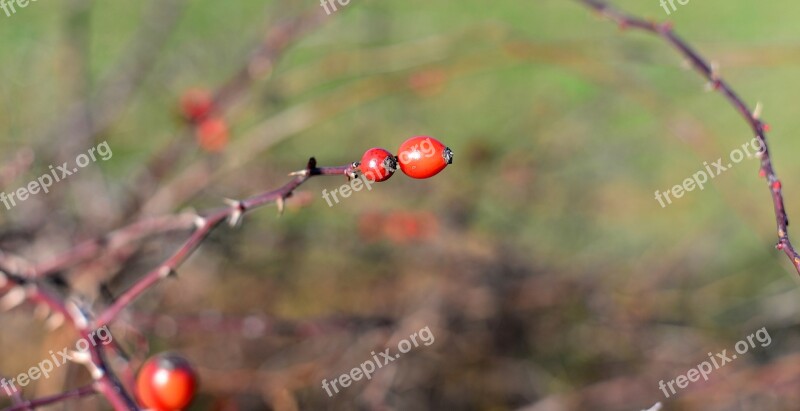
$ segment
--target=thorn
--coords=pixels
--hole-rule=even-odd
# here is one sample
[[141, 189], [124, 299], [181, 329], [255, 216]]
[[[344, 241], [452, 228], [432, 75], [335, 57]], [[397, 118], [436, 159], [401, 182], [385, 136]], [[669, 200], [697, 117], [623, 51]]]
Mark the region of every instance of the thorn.
[[766, 171], [762, 168], [760, 169], [759, 170], [759, 177], [763, 178], [766, 177]]
[[284, 212], [285, 206], [285, 201], [283, 197], [281, 195], [276, 201], [276, 203], [278, 208], [279, 216], [282, 216]]
[[314, 157], [310, 157], [308, 162], [307, 165], [307, 170], [317, 169], [317, 162], [315, 158]]
[[15, 287], [9, 291], [6, 295], [0, 298], [0, 307], [3, 311], [7, 311], [12, 309], [16, 307], [25, 301], [26, 295], [26, 290], [22, 287]]
[[772, 184], [772, 189], [776, 191], [781, 190], [782, 186], [780, 180], [775, 180]]
[[711, 61], [709, 65], [710, 65], [710, 71], [711, 69], [710, 76], [711, 78], [716, 85], [717, 88], [720, 78], [720, 67], [719, 63], [715, 61]]
[[289, 173], [289, 176], [306, 176], [311, 172], [307, 169], [302, 170], [296, 171]]
[[763, 108], [761, 101], [757, 102], [752, 114], [753, 118], [756, 120], [760, 120], [762, 114]]
[[48, 331], [52, 331], [60, 327], [64, 322], [65, 318], [63, 314], [59, 312], [54, 312], [48, 319], [45, 324], [45, 327]]
[[80, 329], [88, 327], [89, 323], [89, 320], [77, 301], [69, 299], [64, 304], [67, 310], [74, 322], [76, 327]]
[[206, 223], [207, 225], [207, 221], [204, 217], [197, 215], [194, 219], [194, 223], [195, 227], [199, 229], [200, 228], [205, 227]]
[[780, 242], [776, 244], [776, 249], [781, 250], [783, 250], [785, 247], [783, 243], [781, 242]]
[[234, 209], [229, 217], [228, 221], [230, 226], [233, 227], [237, 226], [241, 222], [244, 210], [244, 205], [242, 201], [229, 199], [225, 198], [224, 202]]
[[177, 272], [170, 267], [165, 265], [160, 268], [159, 273], [159, 277], [162, 278], [166, 278], [168, 277], [177, 275]]
[[92, 361], [91, 355], [88, 351], [71, 351], [70, 356], [73, 362], [81, 364], [89, 365]]
[[767, 133], [771, 131], [771, 126], [767, 123], [762, 123], [762, 129], [764, 133]]
[[97, 381], [101, 379], [105, 376], [105, 372], [97, 366], [94, 362], [90, 361], [89, 362], [85, 364], [94, 380]]

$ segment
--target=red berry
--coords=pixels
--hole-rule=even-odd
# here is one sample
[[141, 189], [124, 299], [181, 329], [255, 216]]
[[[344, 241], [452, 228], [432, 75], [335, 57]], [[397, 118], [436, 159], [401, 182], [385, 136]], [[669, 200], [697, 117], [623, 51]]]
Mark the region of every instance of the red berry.
[[181, 99], [181, 112], [186, 119], [194, 122], [198, 122], [208, 117], [212, 110], [213, 106], [213, 99], [211, 94], [208, 90], [202, 89], [190, 89], [185, 92]]
[[183, 409], [193, 400], [197, 387], [197, 376], [188, 361], [174, 354], [164, 354], [148, 359], [140, 370], [137, 377], [136, 392], [139, 402], [145, 407], [158, 411], [177, 411]]
[[216, 118], [210, 118], [203, 121], [198, 127], [196, 131], [198, 142], [201, 148], [209, 152], [218, 152], [223, 150], [227, 144], [229, 137], [229, 133], [227, 124], [224, 119]]
[[452, 151], [442, 143], [432, 137], [424, 136], [417, 136], [409, 139], [402, 143], [399, 149], [398, 162], [402, 171], [410, 177], [420, 179], [432, 177], [442, 171], [447, 165], [452, 163], [453, 155]]
[[359, 165], [359, 169], [363, 175], [367, 177], [370, 181], [381, 182], [387, 180], [393, 175], [397, 168], [397, 162], [394, 156], [387, 150], [380, 148], [371, 148], [364, 153]]

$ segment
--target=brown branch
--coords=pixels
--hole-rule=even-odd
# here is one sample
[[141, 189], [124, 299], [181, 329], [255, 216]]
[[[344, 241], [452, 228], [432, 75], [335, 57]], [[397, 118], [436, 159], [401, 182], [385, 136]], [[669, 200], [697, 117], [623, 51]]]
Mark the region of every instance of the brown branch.
[[116, 318], [121, 311], [152, 286], [175, 272], [178, 267], [193, 253], [210, 233], [223, 222], [227, 220], [233, 225], [238, 224], [244, 213], [270, 203], [276, 203], [282, 212], [284, 200], [292, 195], [296, 189], [311, 177], [326, 175], [338, 175], [350, 178], [356, 174], [354, 164], [336, 167], [327, 167], [317, 168], [315, 159], [311, 157], [305, 170], [293, 173], [295, 177], [281, 188], [239, 201], [230, 201], [228, 207], [207, 212], [196, 218], [196, 229], [177, 251], [163, 263], [149, 272], [124, 293], [98, 317], [95, 323], [95, 328], [100, 328], [108, 324]]
[[14, 406], [6, 408], [2, 411], [26, 411], [31, 410], [71, 399], [80, 398], [96, 394], [97, 392], [92, 385], [89, 385], [55, 395], [27, 401], [24, 401]]
[[631, 16], [620, 11], [599, 0], [576, 0], [594, 10], [602, 16], [616, 22], [621, 29], [632, 28], [641, 30], [651, 33], [660, 37], [689, 61], [693, 68], [703, 76], [710, 84], [713, 89], [720, 92], [746, 121], [763, 147], [763, 151], [760, 155], [760, 172], [767, 180], [772, 199], [776, 221], [778, 238], [776, 248], [784, 251], [800, 275], [800, 256], [791, 242], [788, 233], [788, 218], [785, 208], [781, 183], [775, 172], [769, 152], [766, 136], [769, 127], [760, 118], [758, 106], [755, 111], [751, 110], [726, 81], [719, 75], [718, 71], [691, 46], [679, 37], [675, 32], [670, 23], [658, 23]]
[[182, 214], [156, 217], [142, 220], [117, 230], [103, 237], [84, 241], [68, 251], [52, 259], [33, 267], [30, 277], [43, 277], [56, 272], [70, 268], [76, 265], [94, 258], [103, 252], [112, 251], [120, 247], [135, 243], [154, 235], [187, 229], [191, 228], [194, 220], [194, 215], [187, 213]]
[[[319, 7], [314, 7], [310, 12], [279, 22], [267, 31], [263, 39], [250, 54], [240, 69], [238, 70], [214, 92], [212, 111], [217, 115], [223, 115], [230, 111], [237, 102], [243, 98], [254, 83], [270, 75], [278, 61], [291, 46], [326, 21], [326, 16]], [[142, 205], [161, 180], [178, 164], [185, 153], [185, 140], [193, 134], [193, 124], [186, 123], [186, 127], [169, 143], [151, 158], [142, 171], [134, 180], [133, 189], [133, 204], [126, 205], [129, 214]]]

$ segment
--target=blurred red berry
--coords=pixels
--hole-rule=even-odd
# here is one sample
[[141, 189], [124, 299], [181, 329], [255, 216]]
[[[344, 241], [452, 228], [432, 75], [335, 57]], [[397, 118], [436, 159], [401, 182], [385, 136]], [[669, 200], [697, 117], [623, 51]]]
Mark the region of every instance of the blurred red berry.
[[180, 103], [182, 115], [188, 120], [194, 122], [199, 122], [208, 117], [211, 113], [213, 106], [213, 99], [211, 94], [208, 90], [202, 89], [190, 89], [185, 92], [181, 99], [181, 103]]
[[447, 165], [452, 163], [453, 155], [452, 151], [442, 143], [432, 137], [424, 136], [417, 136], [409, 139], [402, 143], [399, 149], [399, 153], [397, 157], [401, 170], [410, 177], [420, 179], [432, 177], [442, 171]]
[[210, 118], [205, 120], [197, 127], [196, 134], [199, 146], [204, 150], [210, 152], [218, 152], [223, 150], [227, 145], [229, 138], [229, 131], [226, 121], [220, 118]]
[[387, 150], [380, 148], [371, 148], [364, 153], [359, 165], [359, 169], [363, 175], [371, 181], [380, 182], [387, 180], [393, 175], [397, 168], [397, 162], [394, 156]]
[[145, 407], [158, 411], [177, 411], [186, 408], [194, 397], [197, 387], [197, 379], [196, 374], [187, 360], [174, 354], [163, 354], [147, 360], [140, 370], [136, 381], [136, 392], [139, 402]]

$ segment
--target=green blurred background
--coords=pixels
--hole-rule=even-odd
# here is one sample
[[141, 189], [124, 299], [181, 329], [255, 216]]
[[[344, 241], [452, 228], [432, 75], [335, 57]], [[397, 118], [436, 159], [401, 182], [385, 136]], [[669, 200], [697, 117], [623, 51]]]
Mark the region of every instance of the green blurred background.
[[[223, 167], [241, 154], [207, 156], [186, 139], [186, 156], [165, 183], [195, 162], [206, 164], [212, 176], [196, 193], [153, 214], [214, 207], [224, 198], [241, 198], [279, 186], [312, 155], [324, 166], [356, 162], [367, 147], [395, 148], [411, 135], [433, 135], [453, 149], [456, 161], [437, 177], [419, 182], [400, 175], [328, 208], [320, 192], [344, 184], [343, 178], [317, 178], [306, 184], [281, 219], [271, 207], [248, 215], [242, 228], [221, 228], [171, 282], [159, 287], [132, 306], [128, 321], [149, 339], [149, 351], [180, 350], [197, 365], [206, 384], [193, 409], [558, 410], [641, 410], [663, 400], [666, 410], [794, 410], [798, 399], [798, 276], [783, 255], [772, 249], [776, 239], [770, 197], [755, 160], [746, 160], [662, 210], [654, 197], [753, 138], [748, 126], [721, 96], [704, 91], [704, 84], [665, 43], [643, 33], [622, 31], [573, 0], [353, 1], [288, 50], [266, 79], [256, 83], [228, 116], [233, 141], [262, 141], [263, 148], [229, 170]], [[28, 145], [37, 153], [58, 142], [59, 135], [45, 132], [78, 100], [101, 88], [108, 73], [132, 63], [130, 42], [159, 9], [158, 2], [42, 1], [0, 20], [0, 143], [7, 156]], [[91, 166], [101, 172], [111, 206], [125, 198], [132, 176], [154, 153], [181, 134], [175, 103], [188, 87], [216, 88], [238, 70], [269, 24], [320, 6], [312, 1], [187, 1], [149, 71], [119, 117], [93, 141], [109, 141], [114, 159]], [[751, 106], [762, 101], [773, 159], [783, 183], [790, 218], [800, 215], [800, 141], [792, 136], [800, 121], [794, 110], [800, 84], [799, 5], [789, 2], [737, 2], [691, 1], [668, 17], [682, 36], [720, 66], [722, 74]], [[319, 384], [355, 366], [384, 344], [388, 347], [425, 324], [431, 326], [437, 342], [406, 355], [377, 377], [328, 399]], [[0, 372], [12, 375], [56, 345], [24, 309], [0, 316]], [[77, 213], [94, 199], [70, 191], [71, 179], [57, 211], [63, 230], [55, 243], [15, 241], [4, 246], [36, 260], [65, 249], [70, 240], [92, 237], [121, 224], [113, 219], [82, 230]], [[764, 326], [774, 340], [665, 401], [656, 384], [671, 379]], [[144, 243], [137, 263], [116, 272], [111, 288], [118, 293], [177, 246], [180, 234]], [[613, 2], [631, 13], [660, 20], [668, 18], [656, 0]], [[41, 218], [42, 209], [31, 206], [1, 213], [7, 229]], [[84, 377], [77, 366], [58, 383], [30, 389], [30, 396], [56, 392]], [[247, 320], [292, 323], [248, 337], [236, 323]], [[286, 110], [302, 110], [294, 132], [277, 133]], [[102, 401], [84, 400], [70, 407], [105, 409]], [[64, 278], [74, 286], [83, 274], [70, 271]], [[148, 349], [130, 347], [134, 358], [145, 357]], [[126, 345], [134, 345], [127, 331], [118, 331]], [[19, 177], [10, 187], [20, 186], [30, 178]]]

